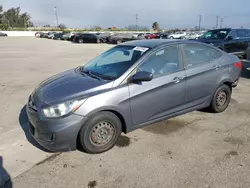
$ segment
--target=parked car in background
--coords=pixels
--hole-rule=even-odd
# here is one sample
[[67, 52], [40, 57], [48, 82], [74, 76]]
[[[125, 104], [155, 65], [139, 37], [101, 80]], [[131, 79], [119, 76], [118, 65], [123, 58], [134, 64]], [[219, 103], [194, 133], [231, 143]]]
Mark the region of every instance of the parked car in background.
[[101, 42], [99, 37], [95, 34], [89, 33], [83, 33], [81, 34], [75, 35], [74, 40], [73, 38], [73, 42], [80, 43], [99, 43]]
[[147, 39], [155, 39], [157, 37], [157, 33], [151, 33], [147, 35], [144, 37]]
[[48, 32], [47, 36], [44, 38], [53, 39], [55, 34], [57, 33], [55, 32]]
[[151, 33], [139, 33], [137, 37], [138, 41], [139, 40], [145, 39], [145, 36]]
[[107, 32], [103, 33], [96, 34], [100, 41], [100, 43], [105, 43], [109, 40], [108, 39], [111, 35], [111, 33]]
[[127, 41], [136, 40], [131, 33], [117, 33], [113, 35], [109, 37], [108, 36], [107, 42], [113, 44], [119, 44]]
[[72, 41], [73, 42], [75, 37], [78, 35], [83, 34], [81, 33], [72, 33], [71, 38], [70, 36], [69, 41]]
[[100, 153], [112, 149], [122, 132], [126, 133], [151, 124], [193, 111], [207, 108], [216, 113], [224, 111], [229, 106], [233, 87], [236, 87], [240, 76], [242, 63], [237, 57], [208, 44], [187, 40], [174, 41], [161, 39], [163, 40], [139, 40], [123, 43], [112, 48], [85, 64], [54, 76], [42, 82], [30, 95], [26, 107], [29, 123], [29, 128], [32, 135], [40, 144], [49, 150], [55, 152], [75, 149], [79, 146], [89, 153]]
[[185, 40], [190, 39], [197, 39], [202, 35], [196, 32], [187, 32], [186, 35], [182, 36], [181, 35], [181, 39]]
[[249, 50], [250, 52], [250, 45], [249, 47], [250, 41], [250, 29], [244, 29], [240, 28], [238, 29], [226, 28], [218, 29], [210, 30], [206, 32], [201, 36], [199, 37], [198, 41], [210, 44], [219, 48], [229, 53], [236, 55], [241, 58], [248, 59], [250, 59], [250, 55]]
[[5, 33], [0, 32], [0, 36], [5, 37], [9, 36]]
[[156, 35], [156, 39], [168, 39], [169, 33], [159, 33]]
[[172, 34], [171, 34], [168, 36], [170, 40], [171, 39], [179, 39], [187, 34], [185, 33], [187, 32], [176, 32]]
[[69, 32], [65, 33], [64, 33], [61, 38], [61, 40], [69, 40], [72, 34]]
[[35, 35], [35, 37], [39, 37], [38, 38], [44, 33], [42, 32], [36, 32]]
[[61, 32], [59, 33], [55, 33], [53, 37], [54, 40], [64, 40], [63, 37], [63, 35], [66, 33]]

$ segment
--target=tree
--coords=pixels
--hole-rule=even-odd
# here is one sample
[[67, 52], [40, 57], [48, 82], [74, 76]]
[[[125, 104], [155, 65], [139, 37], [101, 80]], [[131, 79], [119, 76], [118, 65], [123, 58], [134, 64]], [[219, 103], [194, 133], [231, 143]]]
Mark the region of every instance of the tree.
[[46, 24], [42, 27], [51, 27], [51, 25], [50, 24]]
[[2, 22], [2, 24], [6, 24], [10, 27], [22, 27], [20, 28], [26, 27], [24, 28], [28, 27], [33, 26], [33, 23], [31, 21], [31, 16], [26, 12], [21, 14], [21, 10], [20, 7], [15, 8], [11, 8], [4, 12], [2, 6], [0, 6], [0, 18], [1, 16], [0, 22]]
[[153, 30], [155, 31], [159, 31], [160, 30], [158, 22], [154, 22], [152, 25]]
[[2, 16], [3, 10], [3, 6], [0, 5], [0, 24], [2, 24]]
[[67, 28], [65, 24], [60, 24], [59, 23], [58, 28], [62, 29], [62, 30]]

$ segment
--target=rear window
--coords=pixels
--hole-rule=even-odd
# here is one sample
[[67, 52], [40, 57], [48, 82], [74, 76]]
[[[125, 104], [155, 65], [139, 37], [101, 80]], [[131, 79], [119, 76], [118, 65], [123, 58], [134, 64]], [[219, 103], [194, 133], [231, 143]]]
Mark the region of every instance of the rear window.
[[186, 67], [193, 67], [205, 64], [221, 57], [222, 55], [222, 53], [220, 51], [208, 46], [199, 44], [184, 44], [183, 48], [184, 50], [185, 57], [186, 63]]

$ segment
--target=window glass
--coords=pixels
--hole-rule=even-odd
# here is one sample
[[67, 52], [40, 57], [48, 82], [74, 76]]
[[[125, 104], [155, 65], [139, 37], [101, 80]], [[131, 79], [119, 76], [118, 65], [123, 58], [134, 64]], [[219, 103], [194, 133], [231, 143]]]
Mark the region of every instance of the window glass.
[[87, 64], [83, 65], [83, 69], [86, 71], [90, 71], [94, 74], [97, 74], [105, 78], [108, 77], [111, 79], [115, 79], [122, 75], [122, 74], [136, 62], [148, 49], [148, 48], [130, 46], [126, 46], [120, 45], [122, 46], [117, 46], [110, 49], [101, 54], [87, 63]]
[[230, 32], [229, 35], [230, 36], [234, 39], [238, 37], [236, 30], [234, 30]]
[[139, 68], [138, 71], [145, 71], [149, 72], [153, 74], [153, 76], [157, 76], [178, 71], [181, 69], [181, 64], [179, 60], [178, 47], [176, 46], [172, 46], [159, 50], [151, 55]]
[[211, 47], [203, 45], [197, 44], [185, 44], [184, 46], [184, 50], [185, 58], [187, 65], [185, 66], [189, 67], [193, 67], [196, 66], [201, 65], [219, 58], [220, 56], [221, 58], [221, 52]]
[[238, 32], [238, 36], [241, 37], [247, 37], [248, 34], [247, 33], [245, 29], [239, 29]]
[[230, 31], [229, 29], [217, 29], [215, 30], [211, 30], [206, 32], [201, 36], [200, 37], [200, 38], [205, 39], [223, 39], [227, 36]]

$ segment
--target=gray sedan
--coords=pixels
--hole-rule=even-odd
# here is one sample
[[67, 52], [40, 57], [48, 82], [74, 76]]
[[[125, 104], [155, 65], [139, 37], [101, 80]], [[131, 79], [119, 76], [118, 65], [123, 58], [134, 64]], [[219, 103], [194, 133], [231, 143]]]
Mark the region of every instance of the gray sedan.
[[142, 40], [126, 42], [112, 48], [85, 64], [74, 69], [65, 71], [46, 80], [39, 85], [30, 96], [26, 107], [31, 133], [36, 140], [47, 149], [55, 152], [75, 149], [79, 146], [89, 153], [99, 153], [107, 151], [113, 147], [122, 132], [126, 133], [153, 123], [161, 121], [196, 110], [207, 108], [216, 113], [224, 111], [229, 105], [233, 86], [236, 87], [240, 76], [242, 64], [236, 56], [228, 54], [210, 45], [193, 41], [173, 40]]

